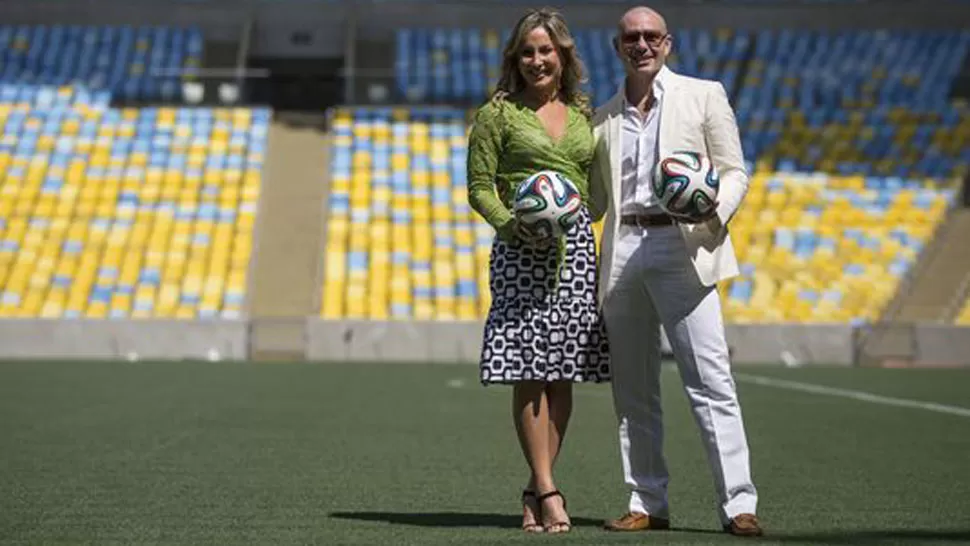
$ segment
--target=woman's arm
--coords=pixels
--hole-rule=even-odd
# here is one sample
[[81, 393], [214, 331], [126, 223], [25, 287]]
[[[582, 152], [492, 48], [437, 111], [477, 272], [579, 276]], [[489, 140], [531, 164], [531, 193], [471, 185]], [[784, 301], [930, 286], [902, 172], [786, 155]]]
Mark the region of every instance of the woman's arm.
[[468, 199], [470, 206], [484, 218], [498, 233], [503, 238], [509, 240], [514, 236], [514, 216], [497, 196], [496, 176], [500, 155], [502, 151], [502, 133], [496, 104], [487, 104], [477, 112], [468, 139], [467, 177]]

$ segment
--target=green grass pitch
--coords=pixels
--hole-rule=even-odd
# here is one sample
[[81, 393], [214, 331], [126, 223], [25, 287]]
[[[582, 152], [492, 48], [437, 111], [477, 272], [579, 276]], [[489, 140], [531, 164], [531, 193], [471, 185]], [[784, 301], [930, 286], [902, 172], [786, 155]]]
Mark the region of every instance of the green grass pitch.
[[[626, 505], [608, 384], [577, 386], [574, 417], [557, 473], [574, 521], [574, 532], [563, 536], [524, 536], [520, 531], [518, 495], [527, 476], [510, 420], [508, 388], [479, 386], [474, 366], [210, 363], [0, 362], [0, 544], [257, 544], [630, 544], [637, 543], [724, 544], [743, 540], [719, 533], [710, 474], [675, 370], [664, 370], [666, 451], [672, 476], [670, 491], [674, 531], [617, 535], [599, 530], [603, 519], [621, 514]], [[739, 386], [766, 535], [758, 544], [970, 544], [970, 418], [743, 383]], [[970, 370], [771, 369], [738, 367], [740, 372], [970, 408]]]

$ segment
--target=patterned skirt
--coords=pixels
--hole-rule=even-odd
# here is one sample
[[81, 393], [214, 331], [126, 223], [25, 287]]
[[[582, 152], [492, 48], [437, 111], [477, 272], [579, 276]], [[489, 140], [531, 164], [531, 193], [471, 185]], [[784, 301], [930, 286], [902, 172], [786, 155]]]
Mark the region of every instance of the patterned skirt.
[[498, 238], [494, 240], [490, 261], [490, 286], [492, 301], [485, 327], [480, 368], [482, 384], [513, 383], [525, 380], [547, 381], [600, 382], [610, 380], [609, 348], [603, 319], [597, 307], [597, 274], [594, 236], [588, 212], [584, 210], [578, 220], [565, 236], [565, 260], [557, 267], [558, 247], [554, 244], [541, 248], [525, 243], [508, 243]]

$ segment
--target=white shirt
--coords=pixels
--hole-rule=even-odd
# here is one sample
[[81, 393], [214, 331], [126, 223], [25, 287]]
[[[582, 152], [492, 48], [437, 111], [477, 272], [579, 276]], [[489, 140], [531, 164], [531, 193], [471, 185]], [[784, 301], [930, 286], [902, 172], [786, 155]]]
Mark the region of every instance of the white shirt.
[[621, 215], [634, 214], [642, 214], [658, 205], [651, 187], [651, 180], [657, 164], [659, 152], [658, 148], [660, 123], [660, 113], [663, 96], [663, 86], [658, 76], [653, 83], [653, 91], [654, 99], [648, 111], [642, 117], [636, 106], [629, 103], [623, 89], [623, 116], [621, 134], [621, 202], [620, 211]]

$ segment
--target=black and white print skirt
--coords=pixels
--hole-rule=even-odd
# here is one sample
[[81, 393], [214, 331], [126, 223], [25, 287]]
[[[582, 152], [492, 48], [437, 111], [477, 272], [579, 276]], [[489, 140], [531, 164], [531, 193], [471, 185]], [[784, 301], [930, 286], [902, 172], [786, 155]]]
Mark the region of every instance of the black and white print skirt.
[[565, 236], [565, 259], [557, 268], [558, 246], [536, 247], [527, 243], [508, 243], [498, 238], [494, 241], [490, 259], [490, 288], [492, 299], [485, 327], [480, 368], [482, 384], [511, 383], [527, 380], [545, 381], [600, 382], [610, 380], [609, 346], [603, 319], [597, 307], [597, 274], [594, 236], [589, 213], [584, 209], [579, 218]]

